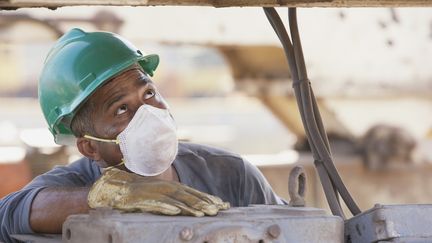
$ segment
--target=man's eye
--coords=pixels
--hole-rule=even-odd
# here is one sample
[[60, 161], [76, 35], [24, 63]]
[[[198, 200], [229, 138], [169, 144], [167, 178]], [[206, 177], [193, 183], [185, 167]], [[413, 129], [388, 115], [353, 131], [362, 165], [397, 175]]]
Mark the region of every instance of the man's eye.
[[144, 95], [144, 99], [146, 100], [151, 98], [155, 96], [156, 92], [156, 91], [152, 89], [148, 89], [148, 91], [147, 89]]
[[124, 113], [128, 110], [127, 105], [123, 105], [119, 107], [116, 112], [116, 115], [120, 115]]

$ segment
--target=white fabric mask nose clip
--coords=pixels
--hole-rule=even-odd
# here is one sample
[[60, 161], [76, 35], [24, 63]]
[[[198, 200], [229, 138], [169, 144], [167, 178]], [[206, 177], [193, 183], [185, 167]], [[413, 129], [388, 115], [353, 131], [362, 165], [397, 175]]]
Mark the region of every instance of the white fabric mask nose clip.
[[160, 109], [149, 105], [141, 105], [126, 128], [119, 134], [115, 140], [101, 139], [87, 135], [83, 137], [103, 142], [114, 142], [119, 144], [125, 165], [130, 171], [143, 176], [153, 176], [161, 174], [169, 168], [173, 162], [178, 152], [178, 142], [175, 123], [168, 110], [164, 109]]

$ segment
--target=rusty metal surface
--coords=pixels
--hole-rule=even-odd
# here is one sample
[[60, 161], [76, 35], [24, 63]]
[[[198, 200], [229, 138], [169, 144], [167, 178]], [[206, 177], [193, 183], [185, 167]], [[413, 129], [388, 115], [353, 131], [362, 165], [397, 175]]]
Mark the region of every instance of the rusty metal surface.
[[276, 7], [280, 6], [299, 7], [396, 7], [419, 6], [432, 6], [432, 1], [424, 0], [400, 1], [402, 0], [368, 0], [364, 1], [358, 0], [221, 0], [217, 1], [209, 0], [184, 0], [180, 1], [174, 0], [94, 0], [90, 1], [82, 0], [9, 0], [0, 0], [0, 8], [42, 7], [46, 7], [53, 8], [65, 6], [96, 5], [115, 5], [138, 6], [170, 5], [173, 6], [203, 6], [224, 7], [247, 6], [257, 6]]
[[183, 216], [172, 217], [138, 213], [123, 214], [107, 209], [93, 211], [88, 215], [74, 215], [69, 217], [63, 226], [63, 242], [175, 242], [300, 242], [343, 242], [343, 222], [341, 218], [327, 215], [320, 209], [299, 207], [255, 205], [251, 207], [235, 208], [220, 213], [214, 217], [205, 217], [199, 218]]
[[381, 205], [377, 204], [371, 209], [346, 221], [345, 226], [345, 238], [347, 242], [379, 242], [383, 241], [388, 242], [432, 242], [432, 204], [422, 205]]

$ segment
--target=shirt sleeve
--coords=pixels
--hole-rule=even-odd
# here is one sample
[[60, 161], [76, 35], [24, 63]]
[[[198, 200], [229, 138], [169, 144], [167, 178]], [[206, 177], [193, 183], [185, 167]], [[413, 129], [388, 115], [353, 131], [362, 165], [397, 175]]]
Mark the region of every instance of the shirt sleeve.
[[271, 187], [267, 181], [264, 176], [259, 170], [259, 169], [247, 161], [243, 159], [245, 168], [244, 175], [244, 191], [243, 195], [244, 197], [243, 201], [245, 205], [256, 204], [288, 204], [278, 196], [276, 194]]
[[30, 211], [32, 202], [38, 192], [45, 188], [52, 187], [80, 187], [92, 185], [96, 179], [100, 176], [100, 171], [98, 166], [92, 161], [86, 158], [83, 158], [67, 166], [59, 166], [44, 174], [38, 176], [21, 190], [10, 194], [0, 200], [0, 220], [1, 224], [0, 229], [0, 242], [17, 242], [10, 237], [11, 234], [24, 234], [33, 233], [29, 221]]

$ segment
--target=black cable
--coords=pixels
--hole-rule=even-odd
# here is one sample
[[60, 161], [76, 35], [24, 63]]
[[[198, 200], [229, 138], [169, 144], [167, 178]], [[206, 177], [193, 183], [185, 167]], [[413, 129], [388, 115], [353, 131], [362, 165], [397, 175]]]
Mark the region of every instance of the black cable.
[[289, 24], [291, 36], [295, 57], [298, 75], [299, 76], [299, 80], [307, 80], [308, 78], [303, 54], [302, 47], [299, 35], [298, 27], [297, 22], [296, 8], [289, 8]]
[[[315, 146], [310, 139], [311, 137], [310, 130], [306, 128], [308, 123], [304, 111], [302, 93], [299, 86], [302, 82], [298, 77], [297, 66], [294, 53], [294, 49], [289, 38], [284, 26], [279, 16], [274, 8], [264, 8], [264, 11], [271, 25], [275, 31], [284, 48], [284, 51], [291, 71], [291, 75], [293, 80], [293, 85], [297, 102], [303, 123], [305, 127], [306, 136], [308, 138], [312, 153], [316, 161], [321, 161], [315, 148]], [[328, 176], [326, 170], [323, 166], [320, 166], [319, 172], [320, 178], [323, 184], [324, 189], [327, 200], [331, 206], [332, 213], [339, 216], [343, 217], [341, 208], [338, 200], [337, 199], [337, 190], [333, 187], [333, 183], [327, 181], [323, 176], [326, 175], [326, 179]], [[330, 185], [332, 190], [328, 190]]]
[[[275, 31], [278, 37], [282, 44], [285, 54], [288, 63], [291, 71], [291, 76], [294, 82], [294, 86], [298, 83], [297, 80], [299, 80], [297, 72], [296, 61], [294, 57], [294, 50], [289, 37], [282, 22], [282, 21], [274, 8], [263, 8], [266, 15], [271, 25]], [[300, 108], [299, 111], [301, 113], [301, 117], [303, 124], [306, 124], [305, 115], [304, 117], [303, 110], [305, 109]], [[298, 91], [296, 96], [297, 104], [301, 105], [301, 95]], [[312, 145], [311, 149], [314, 155], [316, 154], [315, 149]], [[310, 137], [309, 131], [305, 130], [307, 137]], [[318, 157], [314, 159], [319, 159]]]
[[282, 21], [274, 8], [264, 7], [264, 11], [269, 21], [276, 33], [282, 45], [285, 52], [288, 63], [291, 70], [291, 75], [293, 79], [294, 80], [298, 80], [298, 74], [296, 66], [296, 60], [289, 57], [294, 57], [294, 50], [287, 32], [286, 31]]
[[284, 25], [279, 16], [274, 8], [264, 8], [264, 11], [269, 21], [283, 45], [285, 54], [289, 64], [296, 98], [302, 120], [315, 162], [314, 162], [321, 180], [327, 200], [333, 214], [338, 215], [345, 218], [338, 197], [338, 191], [353, 215], [355, 215], [361, 212], [346, 188], [341, 179], [333, 162], [328, 138], [323, 125], [322, 120], [314, 94], [307, 76], [307, 72], [301, 45], [297, 22], [296, 8], [289, 8], [289, 22], [292, 44]]
[[[284, 52], [291, 71], [291, 76], [294, 82], [293, 87], [300, 82], [296, 82], [299, 80], [297, 69], [296, 61], [294, 55], [294, 49], [292, 45], [289, 37], [282, 22], [282, 21], [274, 8], [268, 8], [263, 8], [266, 15], [269, 21], [276, 33], [283, 46]], [[296, 97], [298, 106], [301, 106], [302, 102], [301, 101], [301, 93], [297, 92]], [[304, 117], [303, 110], [305, 109], [300, 108], [299, 111], [301, 114], [303, 124], [306, 124], [305, 115]], [[310, 137], [308, 129], [305, 130], [307, 137]], [[311, 145], [311, 149], [313, 152], [313, 154], [317, 154], [314, 152], [315, 148]], [[315, 158], [318, 159], [320, 158]]]
[[315, 113], [316, 115], [317, 122], [318, 128], [324, 139], [325, 145], [327, 148], [330, 155], [331, 157], [331, 151], [327, 134], [326, 133], [322, 120], [316, 100], [314, 93], [312, 88], [311, 87], [310, 91], [312, 98], [313, 96], [312, 103], [314, 111], [318, 111], [318, 112]]
[[314, 163], [321, 181], [326, 198], [331, 211], [335, 215], [337, 215], [341, 217], [345, 220], [346, 218], [340, 204], [339, 200], [337, 199], [337, 195], [333, 189], [332, 181], [331, 180], [324, 166], [322, 161], [319, 161], [315, 160]]
[[[310, 120], [313, 124], [311, 124], [312, 129], [314, 129], [311, 133], [314, 137], [316, 147], [318, 148], [317, 151], [321, 152], [320, 154], [323, 159], [324, 164], [332, 180], [351, 212], [355, 215], [361, 212], [349, 193], [342, 181], [332, 160], [330, 148], [327, 137], [313, 92], [309, 82], [303, 86], [306, 91], [301, 93], [306, 94], [304, 98], [311, 103], [312, 112], [310, 112], [311, 116], [312, 116]], [[297, 67], [298, 75], [300, 80], [307, 80], [307, 73], [299, 35], [296, 12], [296, 8], [289, 8], [289, 23]], [[310, 106], [307, 103], [307, 108]]]

